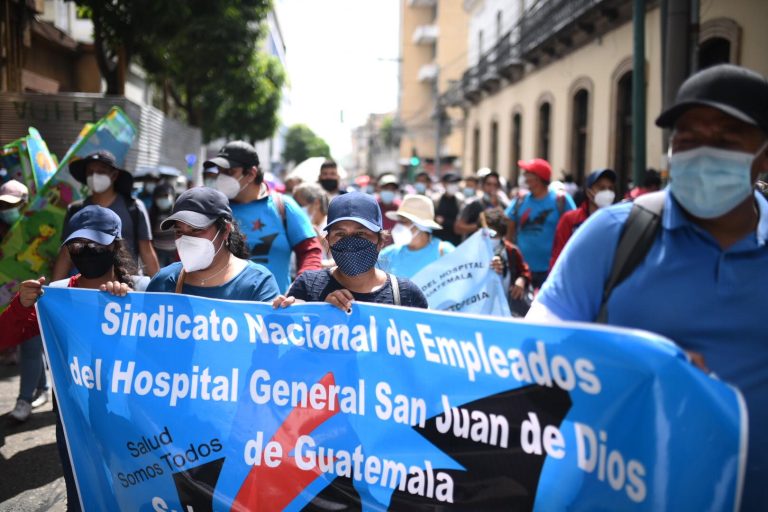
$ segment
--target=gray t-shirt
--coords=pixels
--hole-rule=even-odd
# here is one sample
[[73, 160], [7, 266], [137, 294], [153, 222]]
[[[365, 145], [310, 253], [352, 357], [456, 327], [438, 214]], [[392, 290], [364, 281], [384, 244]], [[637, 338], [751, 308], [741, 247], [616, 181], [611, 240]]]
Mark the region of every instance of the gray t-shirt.
[[[123, 195], [118, 194], [115, 200], [108, 207], [120, 217], [122, 224], [121, 236], [124, 241], [128, 250], [138, 262], [139, 255], [138, 246], [134, 239], [134, 234], [137, 234], [139, 240], [152, 240], [149, 217], [145, 206], [142, 201], [133, 199], [138, 211], [138, 225], [135, 231], [132, 218], [126, 199]], [[81, 203], [83, 205], [73, 211], [72, 205], [67, 209], [67, 213], [64, 220], [64, 226], [62, 240], [66, 239], [72, 231], [69, 226], [69, 220], [72, 215], [77, 212], [81, 208], [93, 204], [91, 197], [88, 197]]]

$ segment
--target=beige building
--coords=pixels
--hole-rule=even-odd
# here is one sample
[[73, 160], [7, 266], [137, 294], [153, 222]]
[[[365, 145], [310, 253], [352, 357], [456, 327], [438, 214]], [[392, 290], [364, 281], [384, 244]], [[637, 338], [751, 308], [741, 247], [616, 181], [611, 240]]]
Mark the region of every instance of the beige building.
[[[481, 167], [491, 167], [513, 181], [517, 179], [517, 160], [542, 157], [551, 161], [555, 179], [572, 172], [578, 183], [594, 168], [611, 167], [620, 174], [622, 187], [632, 178], [632, 83], [633, 55], [632, 2], [628, 0], [583, 1], [579, 0], [512, 1], [508, 0], [464, 0], [464, 7], [470, 16], [469, 65], [460, 82], [444, 97], [465, 108], [463, 174], [471, 174]], [[721, 62], [732, 62], [768, 74], [768, 59], [764, 56], [768, 43], [768, 2], [749, 0], [701, 0], [697, 68]], [[653, 123], [662, 108], [662, 17], [658, 2], [648, 2], [645, 18], [646, 148], [647, 167], [665, 169], [664, 134]]]
[[460, 127], [462, 113], [460, 109], [448, 108], [440, 122], [442, 129], [439, 137], [436, 119], [437, 99], [448, 90], [450, 84], [460, 79], [467, 66], [467, 34], [469, 14], [464, 10], [459, 0], [401, 0], [401, 52], [399, 117], [403, 130], [399, 152], [401, 161], [407, 161], [412, 155], [418, 155], [424, 164], [424, 168], [430, 172], [434, 170], [434, 158], [439, 144], [442, 168], [447, 168], [462, 152], [463, 139]]

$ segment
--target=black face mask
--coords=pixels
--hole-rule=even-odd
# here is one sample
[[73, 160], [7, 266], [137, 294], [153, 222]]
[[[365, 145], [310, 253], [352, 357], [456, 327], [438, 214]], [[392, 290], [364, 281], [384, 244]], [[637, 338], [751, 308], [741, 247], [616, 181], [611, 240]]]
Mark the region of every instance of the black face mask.
[[92, 279], [100, 277], [104, 275], [113, 267], [115, 259], [114, 251], [108, 250], [84, 248], [76, 253], [69, 253], [72, 261], [82, 276], [88, 279]]
[[338, 189], [339, 180], [335, 179], [320, 179], [319, 182], [321, 186], [324, 190], [328, 192], [332, 192]]

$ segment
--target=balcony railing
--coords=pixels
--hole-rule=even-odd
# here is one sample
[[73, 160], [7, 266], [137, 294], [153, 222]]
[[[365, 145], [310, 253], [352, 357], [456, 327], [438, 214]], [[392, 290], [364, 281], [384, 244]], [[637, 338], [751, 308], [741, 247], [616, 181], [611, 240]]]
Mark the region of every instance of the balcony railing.
[[586, 12], [597, 5], [605, 2], [605, 0], [549, 0], [539, 3], [536, 9], [525, 13], [519, 21], [520, 35], [519, 43], [523, 55], [527, 54], [549, 39]]

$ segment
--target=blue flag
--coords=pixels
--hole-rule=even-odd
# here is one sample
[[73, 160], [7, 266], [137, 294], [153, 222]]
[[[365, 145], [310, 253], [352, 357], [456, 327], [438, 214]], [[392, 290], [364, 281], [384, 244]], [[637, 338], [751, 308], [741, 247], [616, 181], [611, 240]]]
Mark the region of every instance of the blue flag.
[[645, 332], [574, 324], [547, 326], [508, 320], [357, 303], [349, 315], [326, 304], [308, 304], [275, 311], [267, 304], [221, 301], [174, 294], [131, 293], [121, 298], [90, 290], [48, 288], [36, 306], [84, 510], [299, 510], [308, 507], [414, 510], [432, 507], [461, 510], [733, 510], [737, 505], [745, 455], [744, 407], [737, 391], [690, 366], [683, 352], [667, 340]]

